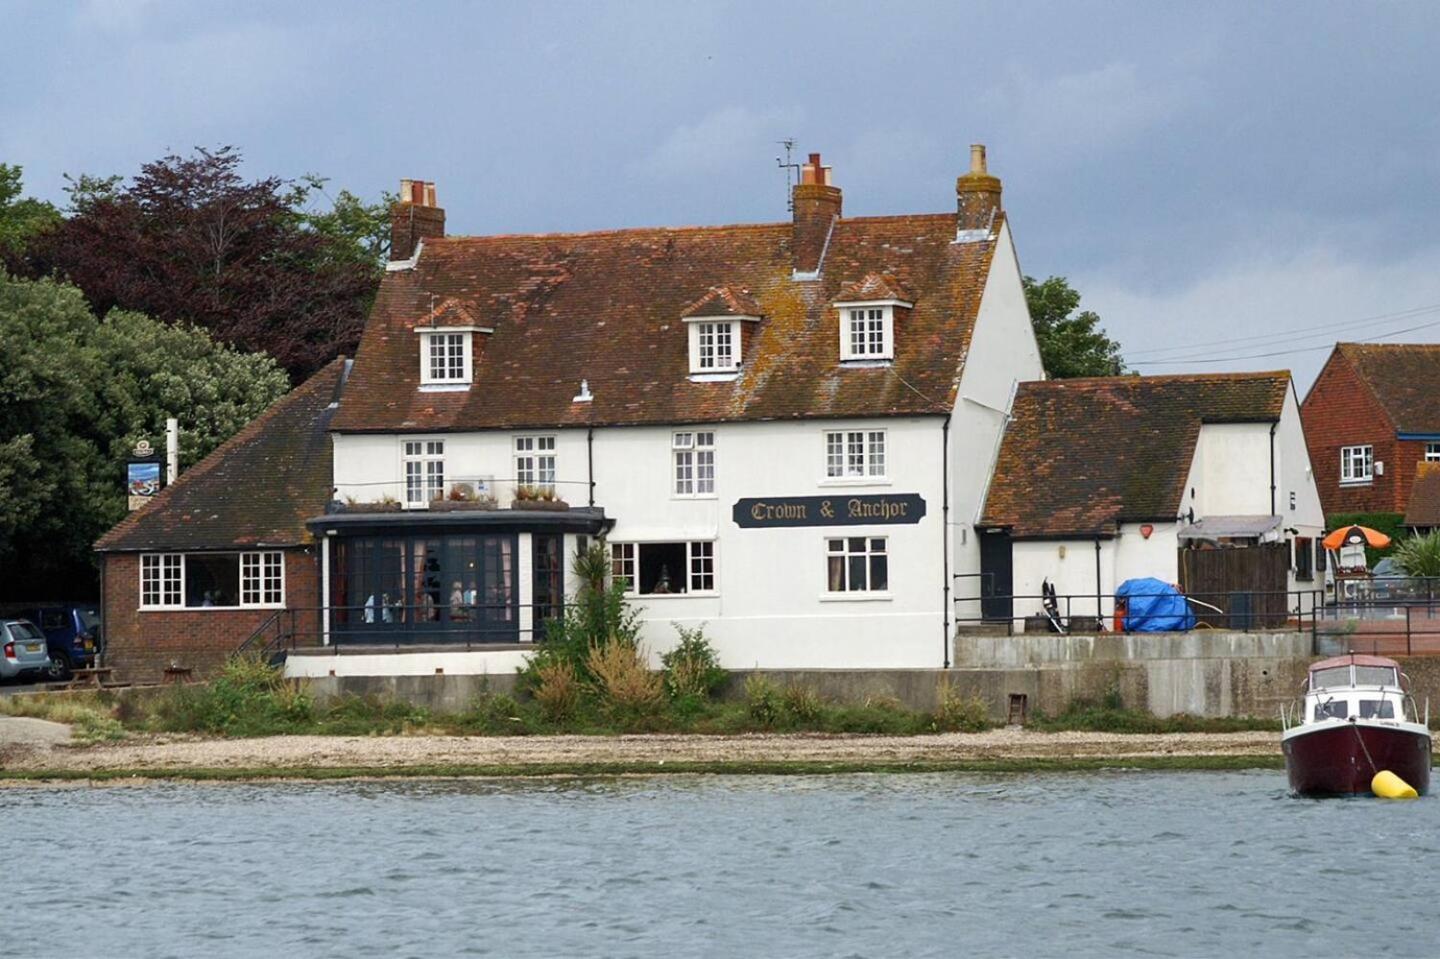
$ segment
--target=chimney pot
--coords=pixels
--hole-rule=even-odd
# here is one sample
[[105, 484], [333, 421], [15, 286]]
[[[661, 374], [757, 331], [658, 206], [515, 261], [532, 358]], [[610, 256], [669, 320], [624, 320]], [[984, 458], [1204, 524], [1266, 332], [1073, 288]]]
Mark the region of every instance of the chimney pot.
[[411, 259], [420, 240], [427, 238], [436, 238], [445, 236], [445, 212], [437, 206], [435, 185], [432, 181], [401, 179], [398, 198], [391, 211], [391, 244], [390, 257], [392, 261]]
[[995, 218], [1003, 209], [1001, 204], [1002, 186], [1001, 180], [988, 172], [985, 145], [972, 143], [970, 171], [957, 178], [956, 185], [957, 201], [957, 234], [975, 234], [976, 239], [981, 231], [987, 233], [993, 225]]
[[817, 274], [821, 267], [825, 250], [834, 222], [840, 218], [842, 205], [842, 192], [831, 184], [830, 169], [821, 163], [821, 153], [809, 153], [809, 161], [802, 165], [800, 183], [795, 186], [792, 195], [792, 256], [794, 272], [802, 274]]

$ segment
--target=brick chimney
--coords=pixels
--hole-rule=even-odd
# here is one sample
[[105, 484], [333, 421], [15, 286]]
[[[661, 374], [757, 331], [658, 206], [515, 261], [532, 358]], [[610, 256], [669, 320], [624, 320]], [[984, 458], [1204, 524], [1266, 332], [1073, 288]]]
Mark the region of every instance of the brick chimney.
[[982, 144], [972, 144], [971, 149], [971, 166], [969, 172], [957, 178], [956, 184], [958, 215], [957, 232], [976, 231], [988, 232], [996, 215], [1002, 210], [1001, 201], [1002, 185], [1000, 179], [988, 173], [986, 161], [986, 147]]
[[834, 222], [841, 217], [842, 199], [841, 190], [831, 184], [831, 168], [822, 165], [820, 153], [811, 153], [808, 162], [801, 166], [801, 181], [793, 189], [792, 250], [793, 268], [796, 273], [813, 274], [819, 271]]
[[420, 239], [444, 237], [445, 233], [445, 212], [436, 205], [435, 183], [418, 180], [402, 179], [399, 197], [391, 212], [391, 244], [390, 257], [391, 261], [411, 259]]

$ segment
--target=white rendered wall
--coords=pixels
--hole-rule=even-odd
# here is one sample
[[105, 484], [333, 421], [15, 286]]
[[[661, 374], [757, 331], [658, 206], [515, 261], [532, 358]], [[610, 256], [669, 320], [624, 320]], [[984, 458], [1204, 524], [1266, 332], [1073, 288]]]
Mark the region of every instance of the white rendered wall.
[[1196, 455], [1199, 465], [1197, 519], [1211, 515], [1271, 515], [1270, 487], [1271, 477], [1271, 423], [1208, 423], [1201, 426]]
[[[1283, 525], [1298, 531], [1296, 535], [1314, 540], [1323, 535], [1325, 523], [1324, 514], [1309, 458], [1299, 407], [1292, 384], [1287, 395], [1276, 437], [1278, 486], [1277, 495], [1278, 512], [1285, 517]], [[1325, 576], [1316, 572], [1312, 580], [1302, 581], [1296, 579], [1292, 553], [1292, 562], [1289, 587], [1292, 591], [1323, 588]], [[1292, 492], [1294, 496], [1294, 508], [1290, 506]]]
[[950, 428], [951, 527], [952, 559], [954, 614], [964, 620], [979, 617], [980, 563], [975, 524], [980, 516], [1018, 383], [1045, 378], [1024, 294], [1022, 278], [1008, 222], [1002, 223], [971, 341], [970, 358], [963, 370], [958, 397]]
[[[1096, 616], [1097, 569], [1096, 540], [1017, 540], [1011, 545], [1015, 596], [1039, 597], [1044, 583], [1047, 578], [1057, 593], [1060, 616]], [[1114, 592], [1116, 545], [1113, 539], [1101, 539], [1099, 555], [1099, 592], [1107, 597]], [[1017, 620], [1042, 611], [1039, 599], [1017, 599], [1014, 604], [1014, 614]], [[1102, 616], [1111, 612], [1110, 599], [1104, 598], [1099, 605]]]
[[[942, 418], [838, 420], [595, 429], [593, 449], [596, 503], [616, 522], [610, 542], [715, 541], [716, 589], [713, 593], [638, 597], [646, 642], [655, 656], [678, 641], [674, 624], [704, 627], [728, 668], [940, 666], [945, 654], [943, 622]], [[865, 526], [740, 529], [731, 518], [735, 500], [745, 497], [834, 495], [839, 503], [851, 495], [920, 494], [927, 512], [919, 523]], [[400, 436], [335, 436], [336, 495], [374, 501], [384, 489], [400, 492]], [[826, 593], [826, 539], [837, 535], [887, 537], [890, 589], [881, 597]], [[514, 432], [445, 433], [447, 481], [488, 475], [500, 479], [501, 504], [508, 506]], [[887, 431], [887, 478], [837, 481], [825, 478], [825, 431], [880, 428]], [[716, 496], [702, 498], [673, 496], [672, 432], [700, 428], [716, 433]], [[557, 488], [573, 506], [588, 503], [586, 430], [557, 430]], [[529, 568], [521, 555], [520, 581], [528, 590]], [[567, 591], [578, 586], [567, 570]], [[567, 536], [567, 553], [573, 554], [575, 539]]]

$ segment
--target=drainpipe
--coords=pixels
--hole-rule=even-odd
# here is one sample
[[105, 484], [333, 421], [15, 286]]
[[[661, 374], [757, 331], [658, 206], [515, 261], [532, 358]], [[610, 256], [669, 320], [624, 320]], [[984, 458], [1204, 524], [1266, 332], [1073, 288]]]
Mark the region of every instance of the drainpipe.
[[1269, 434], [1270, 450], [1270, 516], [1276, 516], [1276, 482], [1275, 459], [1275, 439], [1278, 423], [1272, 423]]
[[951, 666], [949, 656], [950, 596], [951, 578], [949, 572], [949, 556], [952, 540], [949, 529], [948, 436], [951, 418], [951, 414], [947, 412], [942, 424], [942, 553], [943, 579], [943, 600], [942, 615], [943, 621], [942, 652], [943, 666], [947, 669]]
[[1102, 599], [1102, 582], [1101, 539], [1097, 536], [1095, 540], [1096, 586], [1097, 612], [1097, 633], [1103, 622]]
[[593, 469], [593, 448], [594, 430], [593, 426], [587, 426], [587, 474], [589, 494], [588, 504], [591, 508], [595, 505], [594, 490], [595, 485]]
[[113, 621], [106, 606], [106, 567], [108, 560], [108, 553], [101, 552], [99, 556], [99, 562], [100, 584], [99, 595], [101, 618], [101, 629], [95, 664], [102, 667], [107, 665], [106, 649], [110, 638], [110, 629], [108, 625]]

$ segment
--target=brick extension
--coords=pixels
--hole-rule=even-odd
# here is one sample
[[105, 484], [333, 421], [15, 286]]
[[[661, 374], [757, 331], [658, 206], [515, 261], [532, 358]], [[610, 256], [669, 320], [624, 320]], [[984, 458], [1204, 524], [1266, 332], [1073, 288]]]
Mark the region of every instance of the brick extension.
[[[236, 648], [276, 612], [272, 609], [143, 611], [139, 609], [139, 553], [118, 553], [105, 556], [103, 575], [107, 635], [106, 662], [116, 669], [115, 678], [128, 682], [159, 682], [165, 668], [173, 664], [194, 669], [196, 677], [213, 673]], [[313, 611], [320, 603], [319, 564], [313, 547], [285, 550], [286, 599], [288, 608], [308, 610], [299, 616], [298, 628], [313, 635], [318, 634], [318, 613]]]

